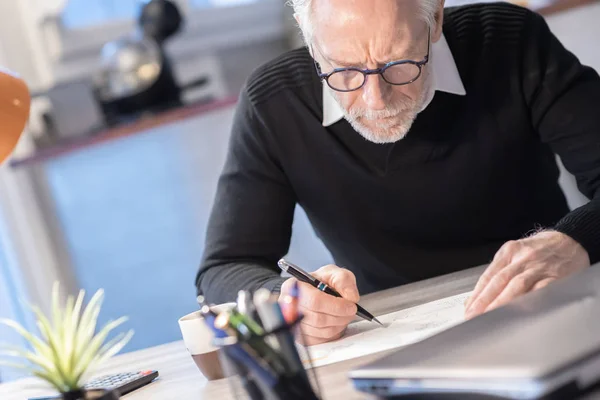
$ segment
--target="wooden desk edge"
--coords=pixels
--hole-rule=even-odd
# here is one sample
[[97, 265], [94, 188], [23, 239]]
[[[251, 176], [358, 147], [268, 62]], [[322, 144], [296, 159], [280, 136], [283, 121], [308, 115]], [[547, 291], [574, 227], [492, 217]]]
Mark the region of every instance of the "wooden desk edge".
[[[176, 395], [173, 391], [178, 391], [182, 395], [194, 395], [193, 399], [231, 398], [227, 380], [214, 381], [206, 383], [187, 353], [183, 342], [179, 341], [116, 356], [97, 372], [98, 375], [122, 371], [143, 366], [158, 369], [162, 379], [147, 387], [126, 397], [133, 399], [146, 399], [150, 392], [158, 394], [155, 398], [168, 398], [165, 393]], [[394, 311], [413, 306], [415, 301], [424, 303], [471, 290], [485, 266], [480, 266], [383, 291], [364, 296], [362, 303], [375, 307], [374, 311], [387, 309], [390, 303], [395, 304]], [[373, 361], [398, 349], [393, 349], [316, 368], [320, 385], [326, 399], [336, 399], [341, 398], [345, 400], [364, 399], [368, 395], [355, 391], [348, 375], [350, 370]], [[17, 399], [20, 391], [27, 387], [33, 382], [32, 377], [0, 385], [0, 393], [8, 395], [10, 399]], [[181, 383], [184, 378], [186, 382], [193, 377], [199, 378], [188, 381], [190, 386]], [[180, 396], [181, 399], [193, 398]], [[199, 379], [205, 382], [200, 385]]]

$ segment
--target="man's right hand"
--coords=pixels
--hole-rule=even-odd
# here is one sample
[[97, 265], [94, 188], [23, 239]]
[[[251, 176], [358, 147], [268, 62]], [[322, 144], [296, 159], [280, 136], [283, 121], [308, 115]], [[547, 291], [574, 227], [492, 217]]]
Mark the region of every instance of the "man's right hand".
[[[302, 330], [305, 337], [306, 345], [312, 345], [327, 342], [340, 338], [348, 324], [354, 319], [357, 311], [356, 304], [359, 300], [359, 295], [354, 274], [349, 270], [332, 265], [327, 265], [312, 273], [313, 276], [330, 286], [344, 297], [338, 298], [320, 291], [311, 285], [303, 282], [299, 282], [300, 296], [299, 302], [300, 310], [304, 317], [301, 324]], [[290, 291], [296, 278], [290, 278], [284, 282], [281, 288], [280, 302]]]

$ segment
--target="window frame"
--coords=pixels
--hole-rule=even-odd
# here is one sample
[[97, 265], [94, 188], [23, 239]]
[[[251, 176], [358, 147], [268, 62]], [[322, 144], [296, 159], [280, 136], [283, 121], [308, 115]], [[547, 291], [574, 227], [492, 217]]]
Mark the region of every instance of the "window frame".
[[[197, 9], [192, 6], [191, 1], [185, 0], [176, 0], [185, 20], [182, 31], [168, 44], [169, 50], [175, 52], [174, 56], [185, 55], [190, 51], [212, 50], [222, 47], [233, 40], [239, 44], [246, 39], [250, 39], [284, 33], [284, 16], [285, 2], [281, 0], [261, 0], [255, 3], [226, 7], [204, 8]], [[60, 36], [61, 50], [59, 62], [64, 62], [87, 56], [99, 54], [103, 45], [108, 42], [133, 32], [135, 28], [135, 20], [116, 20], [100, 25], [83, 28], [67, 29], [58, 20]]]

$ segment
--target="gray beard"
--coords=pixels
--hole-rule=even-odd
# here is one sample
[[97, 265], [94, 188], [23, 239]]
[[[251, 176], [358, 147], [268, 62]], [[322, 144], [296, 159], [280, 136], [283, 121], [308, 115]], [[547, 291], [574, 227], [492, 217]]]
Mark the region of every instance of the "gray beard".
[[[376, 115], [369, 115], [368, 111], [361, 111], [357, 112], [349, 111], [344, 107], [334, 92], [334, 97], [343, 111], [345, 119], [350, 123], [354, 130], [367, 140], [373, 143], [379, 144], [394, 143], [404, 139], [409, 132], [418, 114], [425, 108], [426, 104], [433, 96], [433, 90], [429, 74], [423, 78], [427, 79], [420, 97], [417, 101], [412, 104], [405, 103], [394, 107], [401, 110], [402, 118], [400, 122], [392, 126], [388, 126], [376, 124], [376, 130], [367, 127], [359, 121], [359, 117], [373, 117], [378, 115], [382, 117], [397, 115], [398, 113], [388, 109], [370, 113]], [[370, 119], [378, 120], [375, 117]]]
[[350, 116], [345, 111], [345, 118], [358, 133], [365, 139], [373, 143], [379, 144], [394, 143], [401, 140], [406, 137], [416, 117], [417, 113], [412, 110], [405, 115], [405, 117], [401, 123], [390, 127], [378, 127], [378, 131], [375, 131], [365, 126]]

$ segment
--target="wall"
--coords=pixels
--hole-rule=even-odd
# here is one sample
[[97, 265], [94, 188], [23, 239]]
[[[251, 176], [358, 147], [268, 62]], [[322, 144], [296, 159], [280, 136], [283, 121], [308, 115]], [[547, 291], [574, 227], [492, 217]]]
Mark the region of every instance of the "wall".
[[[574, 53], [580, 60], [584, 64], [591, 66], [598, 72], [600, 72], [600, 45], [598, 41], [600, 37], [600, 2], [549, 16], [547, 19], [549, 26], [553, 32], [561, 41], [565, 47]], [[571, 208], [575, 208], [587, 202], [587, 198], [581, 194], [577, 188], [575, 180], [572, 175], [567, 172], [560, 162], [559, 165], [562, 171], [560, 182], [566, 195]]]
[[[132, 317], [128, 325], [138, 332], [127, 349], [131, 350], [180, 339], [177, 318], [196, 309], [194, 280], [204, 246], [205, 231], [219, 175], [225, 157], [233, 111], [233, 106], [195, 118], [155, 129], [145, 133], [90, 148], [46, 162], [46, 171], [60, 226], [64, 236], [74, 273], [80, 286], [90, 292], [102, 287], [106, 292], [105, 306], [101, 316], [102, 321], [125, 315]], [[298, 212], [294, 227], [294, 237], [291, 255], [299, 264], [314, 268], [330, 262], [330, 256], [317, 241], [303, 213]]]
[[591, 66], [600, 72], [600, 45], [598, 40], [600, 33], [600, 1], [592, 4], [548, 16], [547, 19], [548, 24], [554, 33], [568, 49], [578, 56], [581, 62]]
[[29, 7], [29, 0], [16, 1], [0, 0], [0, 52], [2, 56], [0, 64], [19, 73], [26, 81], [32, 90], [36, 90], [49, 84], [52, 79], [50, 65], [47, 52], [43, 42], [40, 38], [41, 31], [34, 29], [36, 15]]

